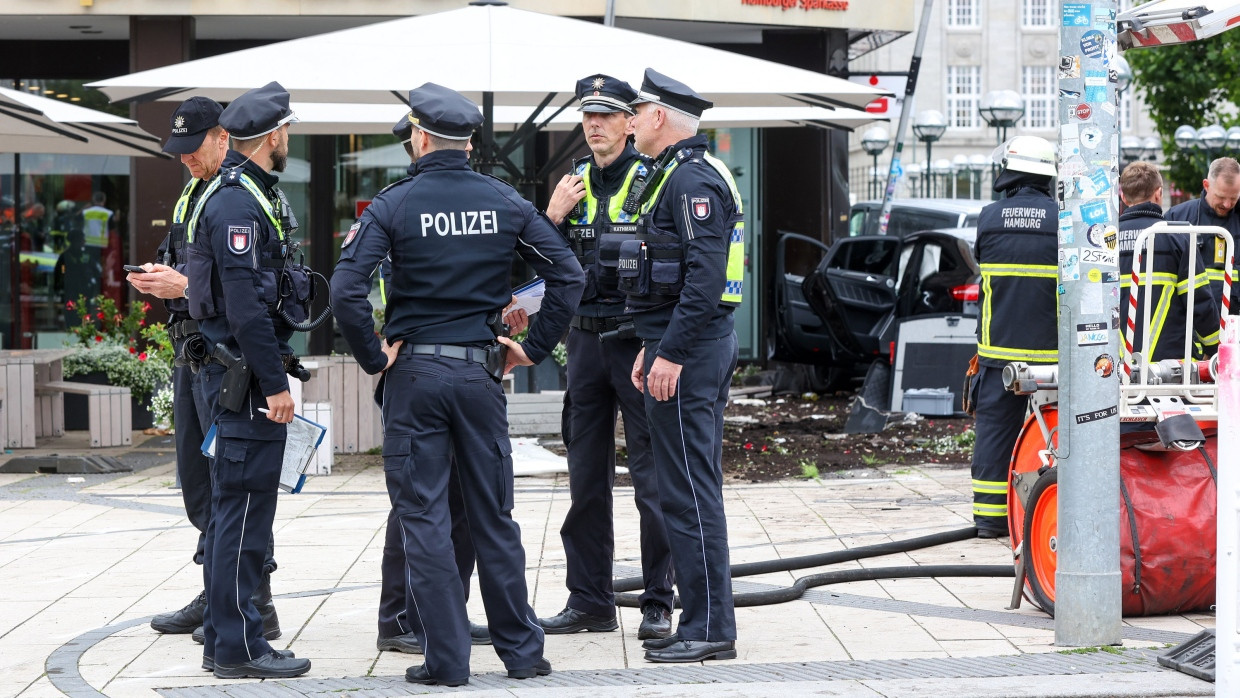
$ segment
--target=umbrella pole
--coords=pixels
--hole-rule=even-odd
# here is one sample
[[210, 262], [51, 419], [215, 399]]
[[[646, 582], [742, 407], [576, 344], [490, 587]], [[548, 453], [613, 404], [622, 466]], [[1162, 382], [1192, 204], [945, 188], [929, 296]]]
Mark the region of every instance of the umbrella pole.
[[496, 145], [494, 131], [494, 93], [489, 91], [483, 93], [483, 115], [484, 119], [481, 136], [482, 142], [482, 156], [479, 162], [479, 169], [482, 173], [491, 174], [495, 160]]
[[9, 242], [11, 249], [9, 267], [10, 321], [8, 329], [7, 348], [15, 348], [21, 346], [18, 342], [20, 330], [20, 224], [20, 153], [13, 153], [14, 167], [12, 185], [13, 209], [14, 215], [10, 231]]

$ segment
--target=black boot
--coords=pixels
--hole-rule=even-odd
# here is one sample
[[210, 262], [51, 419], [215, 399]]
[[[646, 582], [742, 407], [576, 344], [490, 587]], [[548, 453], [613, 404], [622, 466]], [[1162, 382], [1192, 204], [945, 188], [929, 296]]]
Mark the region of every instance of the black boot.
[[273, 603], [270, 582], [270, 573], [265, 571], [260, 582], [252, 598], [253, 602], [261, 617], [263, 629], [263, 637], [269, 641], [278, 639], [282, 634], [277, 613]]
[[173, 612], [157, 615], [153, 617], [150, 623], [151, 627], [158, 632], [168, 634], [184, 634], [191, 633], [202, 624], [206, 603], [205, 590], [183, 608]]

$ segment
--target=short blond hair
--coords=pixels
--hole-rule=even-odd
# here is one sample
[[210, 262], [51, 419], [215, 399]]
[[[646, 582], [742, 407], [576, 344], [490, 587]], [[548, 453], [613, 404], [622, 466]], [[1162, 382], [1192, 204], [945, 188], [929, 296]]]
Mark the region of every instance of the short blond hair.
[[1164, 186], [1161, 174], [1155, 165], [1146, 161], [1135, 161], [1124, 168], [1120, 178], [1120, 188], [1128, 205], [1133, 205], [1150, 201], [1157, 190]]

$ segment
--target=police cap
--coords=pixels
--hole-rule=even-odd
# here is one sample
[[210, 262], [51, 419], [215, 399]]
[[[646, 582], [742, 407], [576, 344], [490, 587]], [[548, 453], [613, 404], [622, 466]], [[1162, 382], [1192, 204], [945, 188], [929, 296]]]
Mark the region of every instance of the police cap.
[[189, 154], [197, 151], [205, 139], [207, 131], [218, 125], [222, 107], [216, 102], [206, 97], [196, 96], [184, 101], [174, 112], [171, 121], [170, 137], [163, 148], [164, 152], [175, 154]]
[[662, 74], [647, 67], [639, 95], [629, 104], [634, 105], [646, 102], [652, 102], [699, 119], [704, 110], [714, 107], [713, 103], [707, 100], [683, 83]]
[[235, 99], [224, 109], [219, 118], [219, 122], [236, 140], [248, 140], [269, 134], [285, 124], [298, 122], [289, 105], [290, 99], [289, 93], [277, 82], [273, 81], [264, 86], [250, 90]]
[[483, 121], [483, 117], [477, 105], [456, 91], [429, 82], [409, 92], [409, 104], [411, 112], [406, 118], [412, 125], [432, 135], [452, 140], [467, 140]]
[[409, 113], [400, 118], [391, 129], [393, 134], [402, 144], [410, 141], [412, 137], [413, 126], [409, 119]]
[[579, 111], [608, 113], [621, 112], [633, 115], [635, 110], [629, 105], [638, 97], [637, 93], [628, 83], [604, 74], [597, 74], [578, 80], [576, 87], [576, 96], [580, 103]]

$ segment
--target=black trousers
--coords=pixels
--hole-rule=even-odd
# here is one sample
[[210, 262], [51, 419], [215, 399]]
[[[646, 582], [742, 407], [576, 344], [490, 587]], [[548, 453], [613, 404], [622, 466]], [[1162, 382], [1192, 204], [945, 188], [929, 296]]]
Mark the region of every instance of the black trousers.
[[[268, 423], [256, 424], [249, 420], [230, 419], [218, 405], [223, 367], [209, 364], [200, 375], [203, 399], [210, 405], [217, 432], [213, 464], [212, 511], [206, 537], [203, 572], [207, 596], [207, 607], [204, 618], [204, 656], [212, 656], [218, 665], [249, 662], [273, 650], [262, 635], [262, 622], [252, 598], [264, 573], [264, 563], [270, 545], [285, 444], [284, 429], [275, 429]], [[251, 389], [250, 401], [264, 400], [255, 384]]]
[[571, 505], [560, 531], [566, 555], [568, 607], [593, 615], [612, 616], [616, 612], [612, 586], [614, 547], [613, 498], [616, 447], [615, 432], [617, 413], [623, 413], [629, 469], [634, 488], [634, 499], [639, 513], [640, 544], [644, 590], [639, 602], [657, 601], [671, 610], [673, 602], [671, 554], [659, 501], [659, 492], [642, 395], [633, 387], [630, 375], [642, 343], [638, 339], [600, 341], [598, 334], [573, 328], [568, 335], [568, 390], [565, 397], [564, 440], [567, 448]]
[[409, 610], [414, 632], [423, 647], [426, 666], [432, 677], [451, 680], [468, 677], [471, 646], [464, 591], [453, 540], [448, 490], [453, 465], [459, 474], [465, 512], [477, 557], [479, 583], [494, 649], [509, 670], [533, 667], [543, 655], [543, 631], [528, 601], [524, 553], [518, 524], [512, 519], [513, 495], [512, 451], [507, 429], [506, 403], [500, 386], [478, 362], [420, 355], [401, 355], [387, 373], [383, 404], [384, 432], [383, 459], [388, 490], [405, 554]]
[[[729, 549], [722, 493], [722, 453], [723, 419], [731, 378], [739, 356], [735, 332], [723, 337], [695, 341], [692, 359], [683, 365], [675, 395], [669, 400], [658, 402], [647, 392], [644, 397], [659, 487], [659, 495], [669, 538], [682, 609], [676, 633], [680, 639], [712, 642], [736, 640], [736, 628], [731, 586]], [[658, 351], [659, 340], [646, 340], [644, 362], [647, 375]]]
[[[388, 517], [381, 567], [381, 589], [378, 622], [379, 637], [391, 637], [411, 632], [415, 626], [422, 624], [415, 613], [411, 622], [407, 601], [408, 584], [407, 577], [407, 566], [399, 521], [393, 508]], [[451, 520], [451, 537], [459, 576], [466, 602], [469, 596], [470, 578], [474, 570], [475, 554], [464, 509], [464, 502], [458, 474], [454, 468], [450, 476], [448, 488], [449, 508]]]
[[1029, 403], [1028, 396], [1019, 396], [1004, 389], [1002, 381], [1002, 368], [984, 365], [980, 367], [974, 389], [976, 397], [975, 428], [976, 438], [971, 466], [973, 497], [973, 513], [975, 525], [979, 527], [1008, 530], [1007, 491], [1012, 452], [1024, 421]]
[[[212, 473], [210, 461], [201, 451], [205, 433], [211, 428], [210, 407], [205, 403], [198, 377], [188, 366], [175, 366], [173, 370], [173, 404], [175, 428], [174, 440], [177, 457], [177, 471], [187, 518], [200, 533], [193, 559], [196, 564], [204, 564], [206, 536], [212, 508]], [[270, 573], [278, 567], [274, 557], [274, 536], [269, 540], [264, 562], [264, 571]], [[175, 344], [176, 355], [180, 355], [182, 340]]]

